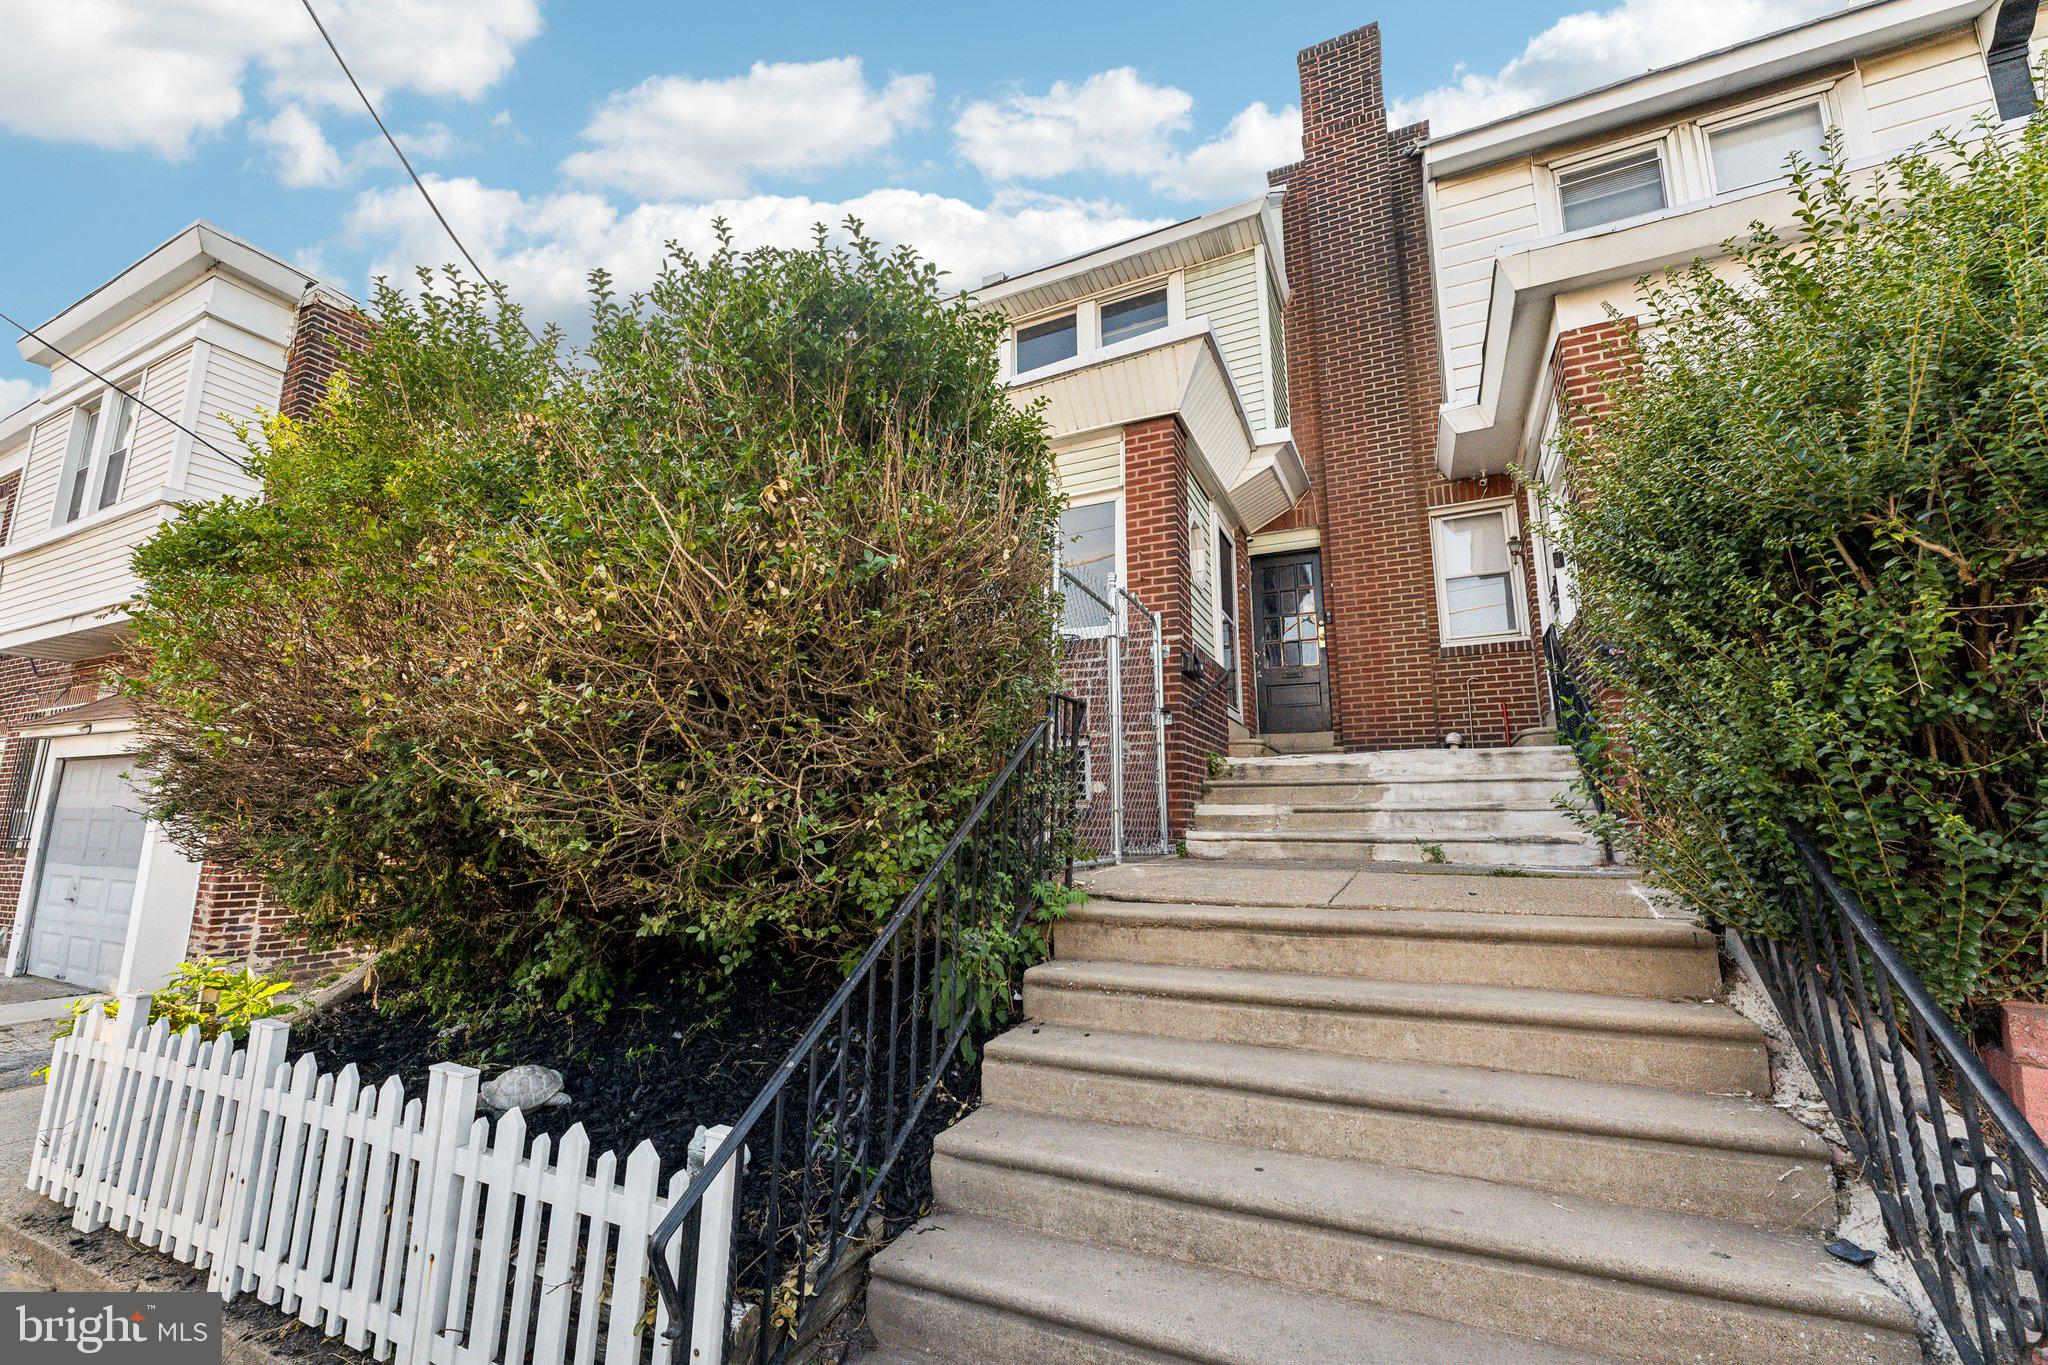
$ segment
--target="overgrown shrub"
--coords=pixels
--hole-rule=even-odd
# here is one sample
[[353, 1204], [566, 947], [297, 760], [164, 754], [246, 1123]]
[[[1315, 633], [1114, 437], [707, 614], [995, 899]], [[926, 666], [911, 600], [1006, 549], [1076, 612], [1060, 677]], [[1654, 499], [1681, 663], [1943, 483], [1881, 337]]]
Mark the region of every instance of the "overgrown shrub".
[[193, 509], [143, 549], [137, 682], [160, 812], [179, 833], [261, 873], [314, 937], [378, 947], [448, 1012], [517, 1005], [593, 1009], [647, 959], [725, 973], [762, 947], [827, 959], [865, 942], [1044, 703], [1052, 675], [1049, 563], [1058, 498], [1040, 419], [1013, 409], [996, 374], [996, 321], [941, 299], [936, 271], [909, 252], [882, 253], [855, 232], [853, 246], [672, 257], [647, 295], [618, 300], [596, 276], [591, 345], [558, 371], [554, 339], [528, 340], [513, 309], [458, 281], [414, 301], [380, 289], [373, 339], [310, 422], [269, 421], [258, 459], [270, 498]]
[[1719, 920], [1773, 932], [1784, 929], [1768, 893], [1793, 873], [1779, 821], [1801, 822], [1947, 1006], [2048, 994], [2048, 343], [2048, 125], [2036, 120], [2021, 137], [1947, 141], [1887, 166], [1877, 187], [1832, 170], [1801, 173], [1797, 237], [1758, 232], [1733, 247], [1736, 272], [1695, 267], [1649, 282], [1643, 341], [1623, 354], [1613, 410], [1566, 437], [1576, 500], [1565, 512], [1564, 542], [1578, 575], [1582, 637], [1606, 646], [1592, 664], [1616, 702], [1603, 776], [1653, 874]]

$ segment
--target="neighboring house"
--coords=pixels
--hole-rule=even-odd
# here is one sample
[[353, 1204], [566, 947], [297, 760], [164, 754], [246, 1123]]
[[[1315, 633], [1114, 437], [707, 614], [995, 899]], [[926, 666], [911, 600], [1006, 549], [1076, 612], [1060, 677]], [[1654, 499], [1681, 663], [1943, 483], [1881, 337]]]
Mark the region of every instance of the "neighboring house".
[[[1566, 489], [1552, 439], [1567, 403], [1597, 406], [1612, 339], [1641, 308], [1636, 283], [1645, 273], [1708, 256], [1756, 220], [1791, 227], [1785, 156], [1816, 157], [1832, 129], [1851, 169], [1873, 165], [1935, 133], [2032, 113], [2037, 5], [1995, 0], [1881, 0], [1444, 138], [1387, 121], [1376, 25], [1301, 52], [1302, 160], [1272, 173], [1273, 195], [973, 291], [1013, 320], [1003, 365], [1020, 401], [1045, 397], [1068, 495], [1068, 559], [1116, 573], [1166, 618], [1170, 769], [1198, 775], [1230, 731], [1289, 748], [1380, 749], [1444, 744], [1499, 745], [1544, 735], [1554, 713], [1541, 639], [1572, 612], [1568, 567], [1543, 539], [1543, 504], [1531, 483]], [[1182, 715], [1182, 660], [1243, 669], [1228, 691], [1229, 716]], [[1180, 834], [1197, 776], [1173, 783], [1173, 834]], [[1236, 617], [1217, 608], [1232, 585], [1208, 566], [1235, 558]], [[1198, 363], [1229, 376], [1230, 385], [1189, 383]]]
[[[1169, 803], [1178, 829], [1206, 774], [1205, 759], [1249, 726], [1257, 705], [1241, 661], [1251, 639], [1264, 640], [1280, 623], [1254, 619], [1247, 582], [1249, 534], [1293, 506], [1307, 488], [1307, 474], [1290, 434], [1282, 317], [1288, 290], [1276, 195], [1250, 201], [1013, 277], [992, 281], [973, 292], [976, 303], [1013, 319], [1002, 353], [1002, 373], [1020, 404], [1043, 401], [1068, 506], [1062, 518], [1065, 565], [1105, 603], [1119, 584], [1162, 619], [1166, 643], [1163, 704], [1175, 721], [1167, 756]], [[1070, 592], [1070, 623], [1103, 615], [1100, 605]]]
[[[1851, 177], [1870, 177], [1876, 165], [1942, 131], [1968, 136], [1985, 121], [2008, 123], [2031, 116], [2036, 104], [2029, 66], [2039, 46], [2037, 4], [1992, 0], [1881, 0], [1456, 134], [1429, 139], [1423, 152], [1445, 395], [1432, 435], [1435, 466], [1447, 479], [1485, 479], [1517, 468], [1556, 496], [1570, 487], [1553, 436], [1570, 411], [1597, 411], [1613, 341], [1645, 311], [1638, 285], [1643, 275], [1700, 259], [1725, 260], [1721, 244], [1761, 223], [1791, 238], [1799, 231], [1784, 168], [1790, 155], [1818, 163], [1832, 131]], [[1518, 495], [1514, 512], [1533, 526], [1540, 626], [1568, 625], [1574, 612], [1569, 565], [1543, 542], [1535, 507]]]
[[253, 879], [180, 850], [140, 809], [132, 760], [135, 718], [108, 680], [124, 646], [127, 602], [137, 588], [131, 553], [186, 502], [257, 493], [260, 487], [240, 465], [235, 425], [312, 397], [332, 355], [331, 328], [311, 327], [293, 354], [298, 320], [350, 318], [352, 305], [300, 271], [207, 223], [193, 225], [41, 326], [18, 343], [23, 356], [51, 371], [44, 395], [0, 422], [0, 725], [7, 729], [0, 774], [5, 820], [0, 836], [0, 928], [7, 931], [6, 973], [43, 975], [95, 989], [147, 989], [186, 956], [204, 953], [310, 967], [322, 961], [282, 931], [281, 917]]

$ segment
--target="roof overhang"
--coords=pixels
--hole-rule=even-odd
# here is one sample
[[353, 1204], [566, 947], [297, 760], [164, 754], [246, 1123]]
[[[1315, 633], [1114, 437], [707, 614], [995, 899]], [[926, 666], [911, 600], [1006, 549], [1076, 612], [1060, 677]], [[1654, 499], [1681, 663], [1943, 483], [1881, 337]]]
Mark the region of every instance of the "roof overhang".
[[[1517, 245], [1500, 251], [1494, 258], [1477, 399], [1466, 403], [1447, 403], [1440, 407], [1436, 453], [1439, 470], [1447, 479], [1471, 478], [1505, 469], [1517, 456], [1543, 382], [1558, 297], [1576, 290], [1626, 283], [1696, 261], [1725, 258], [1725, 242], [1747, 237], [1758, 222], [1787, 242], [1798, 242], [1806, 233], [1797, 215], [1798, 199], [1789, 181], [1732, 193], [1673, 212]], [[1885, 158], [1871, 156], [1845, 166], [1851, 189], [1867, 192], [1883, 168]]]
[[1289, 298], [1280, 212], [1281, 191], [1276, 189], [1256, 198], [963, 292], [973, 306], [1000, 311], [1015, 318], [1033, 315], [1125, 284], [1265, 245], [1269, 276], [1284, 303]]
[[1734, 96], [1836, 63], [1854, 59], [1977, 22], [2001, 0], [1876, 0], [1830, 15], [1473, 128], [1431, 139], [1425, 150], [1426, 176], [1436, 180], [1665, 116], [1685, 108]]
[[1043, 401], [1043, 415], [1055, 439], [1064, 439], [1168, 415], [1178, 416], [1190, 437], [1190, 459], [1205, 485], [1221, 496], [1236, 526], [1257, 529], [1288, 509], [1309, 486], [1306, 469], [1288, 431], [1254, 432], [1207, 319], [1196, 319], [1143, 336], [1096, 354], [1051, 367], [1010, 385], [1011, 400], [1022, 408]]
[[318, 282], [313, 276], [272, 256], [209, 223], [198, 222], [180, 232], [155, 250], [36, 329], [42, 340], [24, 335], [17, 344], [22, 357], [33, 363], [52, 368], [62, 361], [59, 350], [73, 353], [174, 294], [211, 271], [221, 271], [293, 304]]

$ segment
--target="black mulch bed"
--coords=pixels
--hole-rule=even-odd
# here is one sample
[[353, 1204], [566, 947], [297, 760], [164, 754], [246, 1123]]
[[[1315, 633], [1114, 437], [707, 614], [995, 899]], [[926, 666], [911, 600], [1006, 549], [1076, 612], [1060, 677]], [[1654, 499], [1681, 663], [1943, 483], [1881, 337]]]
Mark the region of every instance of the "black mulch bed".
[[559, 1134], [581, 1122], [595, 1151], [615, 1150], [622, 1160], [643, 1138], [655, 1143], [665, 1172], [681, 1168], [696, 1128], [735, 1122], [841, 983], [829, 967], [793, 983], [744, 978], [716, 1003], [686, 986], [621, 1000], [602, 1022], [559, 1019], [451, 1033], [439, 1031], [424, 1011], [356, 996], [292, 1029], [292, 1053], [316, 1052], [321, 1069], [334, 1071], [353, 1061], [366, 1086], [397, 1074], [411, 1096], [425, 1094], [427, 1070], [444, 1061], [477, 1066], [486, 1080], [512, 1066], [531, 1062], [561, 1071], [571, 1104], [528, 1113], [529, 1132]]

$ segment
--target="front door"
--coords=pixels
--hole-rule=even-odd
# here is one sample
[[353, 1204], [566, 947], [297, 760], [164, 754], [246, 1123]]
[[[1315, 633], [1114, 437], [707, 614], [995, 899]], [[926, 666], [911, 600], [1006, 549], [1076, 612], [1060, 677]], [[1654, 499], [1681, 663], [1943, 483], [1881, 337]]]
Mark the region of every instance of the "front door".
[[68, 759], [61, 764], [43, 842], [44, 850], [32, 909], [26, 967], [29, 973], [99, 990], [110, 989], [118, 976], [134, 901], [146, 827], [127, 775], [134, 761], [127, 757]]
[[1308, 552], [1258, 558], [1252, 561], [1258, 671], [1259, 722], [1262, 731], [1276, 733], [1316, 732], [1330, 729], [1320, 552]]

